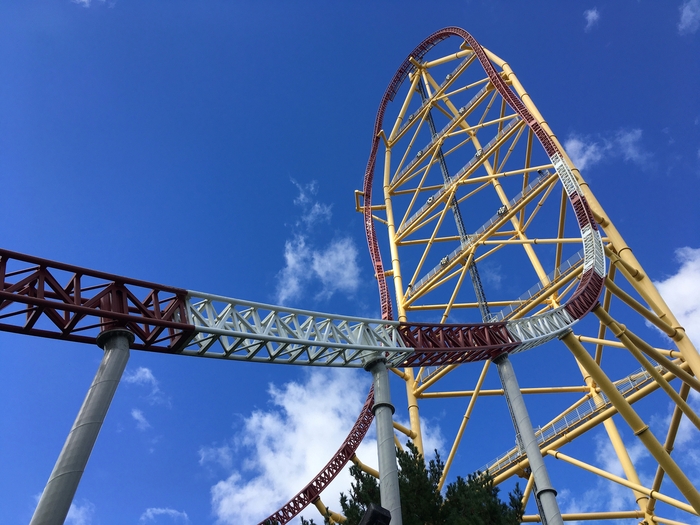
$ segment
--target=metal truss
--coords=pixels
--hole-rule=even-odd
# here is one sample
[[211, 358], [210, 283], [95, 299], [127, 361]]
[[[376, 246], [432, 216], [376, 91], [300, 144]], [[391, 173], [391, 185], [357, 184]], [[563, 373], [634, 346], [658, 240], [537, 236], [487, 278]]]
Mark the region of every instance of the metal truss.
[[189, 292], [187, 302], [188, 319], [194, 326], [194, 335], [190, 342], [179, 352], [186, 355], [256, 362], [321, 366], [362, 368], [367, 360], [381, 352], [389, 363], [397, 364], [403, 362], [413, 349], [407, 348], [399, 334], [397, 322], [341, 316], [238, 300], [199, 292]]
[[[521, 389], [524, 394], [553, 395], [578, 392], [581, 396], [539, 429], [541, 453], [631, 489], [637, 508], [570, 515], [564, 519], [614, 519], [639, 517], [651, 522], [674, 523], [662, 515], [673, 507], [694, 516], [700, 514], [700, 494], [685, 476], [680, 458], [670, 456], [683, 414], [700, 429], [700, 419], [686, 401], [691, 388], [700, 391], [700, 356], [508, 65], [460, 28], [447, 28], [433, 34], [413, 50], [394, 75], [380, 103], [363, 188], [363, 220], [380, 299], [382, 320], [333, 315], [250, 302], [160, 285], [0, 250], [0, 330], [92, 344], [106, 329], [125, 328], [135, 335], [134, 349], [240, 361], [338, 367], [362, 367], [379, 353], [393, 366], [403, 366], [412, 429], [405, 429], [422, 452], [418, 400], [463, 397], [469, 402], [446, 462], [442, 485], [455, 458], [474, 407], [484, 397], [503, 393], [482, 388], [491, 360], [505, 353], [518, 353], [559, 338], [581, 374], [581, 381], [561, 386], [553, 375], [536, 378], [546, 383]], [[318, 476], [269, 520], [285, 523], [317, 497], [353, 454], [371, 423], [371, 392], [359, 420], [343, 445]], [[568, 441], [585, 437], [597, 424], [603, 427], [623, 467], [623, 478], [560, 452]], [[495, 261], [517, 265], [517, 275], [529, 275], [536, 284], [517, 297], [506, 296], [487, 281], [475, 291], [462, 286], [470, 269]], [[659, 390], [666, 393], [674, 407], [662, 446], [631, 405]], [[650, 486], [643, 486], [611, 416], [619, 413], [658, 463]], [[498, 484], [513, 476], [526, 477], [525, 501], [535, 489], [527, 458], [517, 446], [489, 465]], [[481, 360], [480, 377], [470, 391], [439, 390], [441, 379]], [[668, 348], [658, 348], [627, 327], [628, 320], [649, 322], [669, 336]], [[608, 364], [610, 350], [627, 352], [644, 370], [629, 373]], [[433, 56], [433, 48], [449, 38], [461, 44], [444, 55]], [[382, 173], [380, 205], [371, 204], [375, 170]], [[687, 501], [659, 491], [666, 476]], [[392, 269], [385, 272], [381, 252], [391, 250]], [[380, 239], [374, 226], [377, 219], [387, 227], [387, 237]], [[383, 167], [376, 166], [380, 145], [385, 147]], [[461, 205], [460, 221], [445, 221]], [[469, 314], [489, 311], [488, 323]]]
[[[548, 342], [551, 354], [572, 356], [571, 364], [561, 371], [525, 377], [523, 391], [532, 403], [553, 411], [548, 421], [535, 423], [540, 450], [550, 462], [582, 470], [629, 490], [631, 506], [564, 515], [564, 520], [606, 520], [638, 518], [647, 522], [676, 523], [670, 516], [679, 511], [696, 517], [700, 512], [700, 493], [687, 478], [683, 454], [670, 455], [683, 414], [700, 430], [700, 418], [686, 402], [690, 388], [700, 391], [700, 384], [689, 372], [700, 374], [700, 356], [578, 171], [509, 65], [460, 28], [446, 28], [431, 35], [411, 52], [392, 79], [380, 103], [359, 208], [362, 213], [385, 318], [397, 317], [404, 342], [415, 349], [400, 376], [405, 380], [411, 427], [407, 432], [422, 452], [419, 405], [463, 397], [467, 406], [458, 419], [441, 485], [458, 457], [470, 456], [462, 444], [466, 436], [478, 450], [485, 436], [468, 432], [487, 397], [504, 395], [502, 390], [483, 387], [490, 374], [490, 361], [504, 351], [513, 354]], [[622, 466], [624, 477], [563, 453], [562, 448], [572, 440], [590, 440], [593, 428], [607, 437]], [[526, 479], [525, 502], [535, 491], [527, 457], [517, 446], [485, 466], [499, 484], [517, 475]], [[657, 463], [653, 481], [644, 486], [613, 418], [618, 413]], [[640, 400], [665, 396], [675, 407], [660, 442], [631, 406]], [[483, 269], [501, 268], [504, 279], [523, 282], [522, 292], [510, 297]], [[653, 345], [639, 330], [649, 323], [668, 335], [667, 344]], [[483, 292], [470, 290], [469, 268], [479, 264]], [[448, 219], [459, 204], [467, 237]], [[449, 349], [465, 346], [467, 340], [472, 352], [449, 354]], [[477, 379], [462, 373], [477, 365], [482, 369]], [[477, 323], [482, 311], [489, 310], [491, 323]], [[392, 290], [396, 298], [393, 304], [385, 298]], [[539, 516], [525, 515], [525, 521], [539, 521]], [[393, 263], [385, 271], [381, 256]], [[430, 353], [429, 349], [446, 348], [441, 354]], [[488, 409], [489, 424], [496, 415]], [[380, 236], [374, 225], [387, 232]]]

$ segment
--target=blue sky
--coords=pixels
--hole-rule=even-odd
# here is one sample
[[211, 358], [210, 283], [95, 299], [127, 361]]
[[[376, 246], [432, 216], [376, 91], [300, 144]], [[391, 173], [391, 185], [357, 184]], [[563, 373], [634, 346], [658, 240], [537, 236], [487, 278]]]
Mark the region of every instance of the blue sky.
[[[353, 315], [379, 316], [379, 305], [359, 214], [354, 211], [354, 190], [361, 187], [377, 106], [391, 76], [410, 50], [431, 32], [448, 25], [460, 26], [510, 64], [647, 271], [690, 328], [699, 320], [700, 256], [698, 195], [700, 188], [700, 0], [593, 2], [443, 2], [436, 8], [424, 2], [224, 2], [69, 0], [23, 2], [11, 0], [0, 3], [0, 173], [3, 183], [0, 229], [3, 248], [145, 280], [250, 300]], [[243, 523], [263, 517], [296, 493], [333, 453], [354, 421], [370, 382], [366, 373], [311, 371], [298, 367], [252, 365], [133, 352], [79, 490], [68, 524], [177, 523]], [[0, 524], [27, 523], [99, 363], [101, 352], [89, 346], [0, 333]], [[512, 424], [504, 418], [486, 444], [475, 440], [458, 460], [461, 475], [470, 472], [513, 445]], [[445, 449], [464, 403], [448, 402], [424, 408], [430, 448]], [[565, 511], [586, 506], [576, 479], [553, 476]], [[526, 387], [548, 355], [534, 352], [513, 359], [522, 385]], [[593, 431], [586, 453], [603, 464], [610, 456]], [[406, 420], [405, 396], [398, 382], [393, 392], [399, 419]], [[662, 421], [668, 408], [663, 402], [645, 405], [645, 413]], [[346, 476], [322, 499], [337, 509], [337, 493], [349, 485]], [[364, 462], [376, 463], [371, 437], [360, 452]], [[620, 424], [627, 442], [632, 433]]]

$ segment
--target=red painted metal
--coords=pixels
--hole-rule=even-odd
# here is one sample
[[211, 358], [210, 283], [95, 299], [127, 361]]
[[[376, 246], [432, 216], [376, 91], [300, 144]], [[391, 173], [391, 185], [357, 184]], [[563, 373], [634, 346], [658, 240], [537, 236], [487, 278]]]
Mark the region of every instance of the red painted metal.
[[373, 419], [372, 409], [374, 402], [374, 392], [371, 388], [361, 412], [350, 433], [336, 453], [316, 477], [293, 498], [280, 509], [263, 520], [259, 525], [285, 524], [295, 517], [307, 506], [315, 501], [323, 491], [352, 458], [369, 429]]
[[134, 349], [175, 353], [189, 341], [194, 332], [194, 326], [187, 322], [186, 290], [113, 275], [0, 249], [0, 330], [44, 337], [95, 344], [97, 335], [102, 331], [119, 327], [128, 328], [135, 336]]
[[592, 268], [584, 273], [576, 290], [565, 306], [566, 311], [575, 319], [580, 319], [590, 312], [598, 303], [598, 298], [602, 290], [604, 282], [604, 278], [596, 273]]
[[575, 214], [580, 227], [582, 228], [587, 225], [590, 225], [593, 229], [597, 230], [598, 226], [594, 218], [586, 199], [583, 195], [579, 195], [578, 192], [573, 192], [570, 197], [570, 201], [574, 209]]
[[[447, 27], [432, 34], [413, 50], [398, 69], [382, 97], [375, 121], [373, 139], [363, 184], [365, 230], [371, 259], [374, 267], [380, 294], [380, 302], [384, 319], [392, 319], [392, 307], [371, 211], [372, 193], [372, 186], [384, 115], [388, 103], [392, 101], [412, 67], [410, 59], [420, 60], [428, 50], [441, 41], [451, 36], [457, 36], [463, 39], [472, 49], [494, 87], [514, 111], [526, 122], [538, 139], [549, 156], [561, 153], [556, 144], [496, 70], [481, 45], [466, 31], [457, 27]], [[597, 279], [590, 278], [581, 280], [571, 300], [576, 299], [576, 305], [566, 309], [577, 312], [577, 319], [592, 309], [595, 304], [602, 288], [597, 285]], [[597, 225], [584, 196], [575, 194], [570, 200], [582, 229], [586, 224], [597, 230]], [[508, 345], [503, 344], [504, 352]]]
[[477, 361], [494, 358], [504, 352], [508, 352], [516, 348], [520, 343], [512, 338], [504, 323], [457, 325], [433, 324], [418, 324], [400, 323], [399, 332], [405, 344], [416, 349], [401, 366], [434, 366]]
[[[99, 332], [121, 326], [135, 333], [134, 349], [172, 353], [177, 353], [193, 336], [195, 327], [187, 321], [186, 290], [113, 275], [0, 249], [0, 330], [78, 342], [95, 344]], [[417, 350], [403, 366], [433, 366], [489, 359], [519, 346], [506, 331], [504, 323], [468, 325], [411, 324], [401, 323], [400, 332], [405, 344]], [[363, 185], [365, 230], [371, 259], [378, 282], [382, 319], [393, 320], [392, 306], [372, 216], [371, 203], [373, 178], [385, 110], [412, 68], [408, 57], [396, 72], [382, 98], [375, 122], [371, 150]], [[262, 522], [285, 524], [316, 499], [352, 457], [372, 422], [373, 391], [370, 391], [362, 411], [352, 430], [340, 448], [320, 473], [286, 505]], [[409, 57], [419, 60], [435, 45], [451, 36], [461, 37], [471, 46], [494, 86], [513, 109], [526, 121], [550, 156], [559, 152], [554, 142], [496, 71], [483, 49], [470, 34], [460, 28], [448, 27], [431, 35], [412, 51]], [[584, 275], [566, 308], [574, 318], [581, 318], [593, 308], [602, 288], [603, 278], [590, 269]], [[585, 198], [579, 195], [574, 208], [581, 227], [587, 224], [597, 228]]]

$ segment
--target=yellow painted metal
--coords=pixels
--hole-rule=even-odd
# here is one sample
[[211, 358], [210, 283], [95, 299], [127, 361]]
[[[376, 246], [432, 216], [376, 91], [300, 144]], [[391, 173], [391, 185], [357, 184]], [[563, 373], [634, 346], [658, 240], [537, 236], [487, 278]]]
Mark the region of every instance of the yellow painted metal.
[[472, 396], [470, 400], [459, 428], [451, 449], [446, 460], [438, 485], [438, 490], [442, 490], [442, 488], [448, 475], [451, 466], [470, 417], [480, 390], [485, 378], [491, 361], [486, 361], [484, 364], [475, 388], [475, 395]]
[[689, 502], [695, 511], [700, 511], [700, 494], [687, 477], [658, 441], [649, 428], [637, 414], [628, 402], [617, 390], [614, 385], [580, 343], [574, 335], [570, 333], [561, 338], [574, 355], [579, 363], [590, 373], [593, 379], [610, 400], [635, 434], [639, 438], [659, 464], [666, 472]]
[[[582, 239], [571, 237], [576, 219], [548, 160], [531, 132], [504, 103], [466, 45], [440, 55], [440, 44], [423, 61], [413, 60], [417, 70], [395, 98], [396, 114], [385, 116], [383, 183], [384, 197], [372, 211], [388, 233], [382, 242], [390, 248], [391, 266], [386, 273], [395, 289], [397, 320], [440, 322], [478, 321], [480, 306], [468, 276], [472, 261], [483, 273], [487, 304], [492, 314], [501, 309], [505, 319], [524, 317], [566, 303], [584, 270], [573, 254]], [[602, 230], [609, 272], [599, 310], [632, 327], [648, 321], [669, 335], [668, 345], [644, 341], [644, 336], [625, 331], [626, 343], [610, 334], [608, 325], [591, 315], [575, 327], [582, 333], [565, 337], [566, 344], [587, 355], [584, 381], [551, 373], [525, 379], [528, 403], [548, 403], [562, 416], [610, 389], [613, 380], [621, 380], [644, 365], [652, 378], [637, 391], [617, 396], [615, 403], [542, 446], [543, 453], [560, 448], [572, 440], [590, 439], [591, 429], [605, 427], [604, 438], [610, 442], [630, 483], [642, 484], [612, 418], [620, 409], [658, 460], [657, 473], [659, 486], [668, 466], [671, 477], [695, 508], [697, 493], [680, 469], [686, 458], [677, 456], [678, 465], [658, 450], [672, 450], [678, 428], [672, 417], [665, 446], [648, 444], [651, 433], [642, 426], [630, 405], [664, 387], [676, 376], [697, 389], [700, 385], [690, 370], [700, 371], [700, 356], [577, 169], [573, 172]], [[448, 445], [451, 470], [470, 452], [463, 449], [481, 411], [472, 411], [479, 398], [502, 396], [502, 391], [488, 386], [490, 371], [483, 380], [470, 364], [396, 371], [406, 384], [410, 428], [423, 454], [419, 403], [469, 396], [467, 410], [453, 416], [460, 419], [457, 433]], [[540, 289], [518, 296], [489, 282], [503, 259], [518, 260], [523, 272]], [[637, 517], [649, 522], [674, 523], [655, 514], [654, 498], [635, 492], [640, 510], [563, 515], [568, 520], [607, 520]], [[561, 145], [509, 65], [488, 50], [491, 62], [555, 143]], [[461, 238], [452, 219], [454, 202], [460, 207], [471, 244], [460, 253]], [[497, 484], [524, 472], [528, 462], [523, 456], [493, 479]], [[458, 177], [456, 168], [443, 179], [441, 157], [450, 165], [453, 158], [473, 159]], [[679, 418], [685, 399], [681, 393], [668, 394]], [[616, 368], [622, 357], [618, 349], [628, 349], [623, 358], [638, 365], [625, 369]], [[485, 206], [506, 208], [503, 214], [480, 216]], [[428, 111], [432, 111], [437, 125], [437, 137], [430, 133]], [[532, 353], [554, 355], [556, 342]], [[669, 372], [655, 371], [648, 359], [661, 363]], [[429, 100], [423, 104], [418, 89], [422, 84]], [[470, 380], [450, 380], [464, 373]], [[457, 253], [442, 265], [443, 255]], [[592, 346], [593, 357], [580, 343]], [[444, 70], [452, 68], [451, 77], [444, 77]], [[514, 122], [503, 137], [498, 133]], [[486, 143], [493, 145], [487, 153], [482, 153]], [[532, 181], [543, 181], [529, 191]], [[525, 192], [511, 203], [517, 191]], [[486, 228], [474, 236], [481, 224]]]
[[415, 433], [410, 429], [399, 423], [395, 421], [393, 423], [393, 427], [408, 437], [412, 439], [416, 438], [415, 437]]
[[355, 453], [351, 459], [354, 464], [364, 472], [378, 479], [379, 479], [379, 472], [373, 468], [368, 466], [359, 459]]
[[[608, 512], [598, 512], [576, 513], [565, 513], [561, 515], [564, 522], [573, 521], [591, 521], [614, 520], [638, 518], [644, 517], [644, 514], [639, 511], [612, 511]], [[520, 522], [524, 523], [537, 523], [542, 521], [539, 515], [525, 515]]]
[[700, 381], [689, 373], [677, 366], [674, 362], [664, 358], [664, 354], [670, 357], [679, 357], [679, 352], [659, 350], [653, 347], [630, 330], [626, 329], [626, 334], [636, 347], [660, 364], [675, 374], [677, 377], [700, 393]]
[[[678, 406], [676, 406], [672, 414], [666, 439], [664, 446], [665, 450], [670, 454], [673, 449], [673, 445], [675, 441], [682, 417], [682, 412]], [[665, 473], [662, 467], [658, 465], [652, 484], [651, 489], [657, 493], [660, 489], [663, 479]], [[685, 382], [681, 387], [679, 394], [684, 400], [687, 399], [690, 387]], [[652, 495], [647, 508], [649, 512], [653, 514], [656, 500]]]
[[[602, 422], [617, 458], [620, 463], [627, 478], [631, 482], [641, 486], [641, 482], [627, 450], [617, 428], [616, 424], [611, 417]], [[591, 397], [597, 405], [603, 404], [604, 400], [600, 394], [600, 392], [592, 377], [579, 361], [576, 362], [582, 374], [584, 381], [589, 388]], [[647, 512], [648, 496], [641, 492], [634, 490], [635, 501], [638, 503], [641, 511], [645, 513], [645, 517], [648, 517]], [[552, 449], [547, 452], [552, 455]], [[597, 365], [600, 362], [596, 361]]]
[[[600, 323], [597, 337], [598, 341], [595, 352], [595, 360], [600, 366], [603, 353], [603, 343], [599, 342], [604, 340], [607, 328], [604, 323]], [[609, 311], [612, 298], [612, 294], [610, 288], [605, 288], [603, 295], [603, 301], [602, 306], [605, 311]], [[615, 268], [613, 265], [609, 271], [608, 275], [605, 279], [610, 279], [611, 283], [614, 279], [615, 275]]]
[[675, 329], [666, 323], [651, 311], [650, 311], [629, 295], [620, 288], [608, 277], [605, 282], [606, 289], [612, 293], [639, 313], [648, 321], [671, 337], [675, 337], [677, 333]]
[[[550, 450], [555, 450], [578, 438], [605, 421], [618, 413], [615, 406], [611, 406], [590, 419], [582, 425], [575, 428], [561, 437], [541, 448], [543, 455]], [[529, 467], [529, 462], [525, 456], [519, 462], [504, 472], [494, 477], [494, 484], [499, 484], [513, 476], [522, 472], [525, 468]], [[655, 383], [651, 383], [630, 395], [627, 400], [630, 404], [634, 403], [659, 389], [659, 385]], [[671, 378], [672, 374], [668, 373], [666, 378]]]
[[522, 508], [525, 508], [534, 488], [534, 476], [531, 471], [528, 480], [524, 490], [523, 491], [523, 496], [521, 500]]
[[[482, 397], [487, 396], [503, 396], [503, 389], [486, 389], [476, 390], [460, 391], [429, 392], [420, 394], [421, 399], [429, 399], [478, 396]], [[521, 394], [555, 394], [572, 393], [587, 392], [590, 390], [585, 386], [563, 386], [561, 387], [541, 387], [521, 388]]]
[[700, 417], [697, 416], [692, 409], [678, 394], [671, 386], [668, 382], [664, 380], [661, 373], [643, 356], [641, 351], [634, 345], [626, 333], [627, 330], [625, 326], [618, 323], [606, 312], [599, 306], [592, 311], [611, 331], [625, 346], [644, 367], [660, 386], [669, 396], [695, 426], [700, 430]]
[[629, 488], [637, 492], [645, 494], [647, 496], [652, 496], [659, 501], [661, 501], [677, 508], [693, 514], [698, 515], [697, 511], [689, 505], [643, 486], [641, 484], [633, 482], [610, 473], [564, 454], [558, 451], [550, 451], [547, 453], [557, 459], [564, 461], [609, 480]]
[[313, 503], [319, 511], [323, 517], [328, 519], [331, 524], [336, 524], [343, 523], [347, 521], [346, 517], [331, 510], [323, 504], [319, 496], [313, 502]]

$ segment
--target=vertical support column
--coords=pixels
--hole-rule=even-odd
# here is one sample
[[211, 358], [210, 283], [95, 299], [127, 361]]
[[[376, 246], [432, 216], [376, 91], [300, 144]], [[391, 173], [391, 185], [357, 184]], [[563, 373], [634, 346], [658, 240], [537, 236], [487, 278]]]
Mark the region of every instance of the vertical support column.
[[494, 360], [499, 374], [518, 438], [524, 449], [529, 461], [536, 489], [535, 496], [538, 502], [538, 506], [541, 510], [543, 523], [547, 525], [563, 525], [563, 520], [556, 499], [556, 493], [551, 484], [522, 395], [511, 363], [507, 354], [503, 354]]
[[365, 364], [365, 369], [372, 373], [374, 388], [374, 402], [373, 411], [377, 427], [378, 458], [379, 464], [381, 506], [390, 511], [391, 515], [391, 525], [402, 525], [402, 517], [398, 478], [398, 469], [394, 439], [393, 418], [394, 408], [391, 404], [388, 373], [384, 358], [379, 357]]
[[104, 355], [94, 379], [47, 483], [33, 516], [30, 525], [62, 525], [65, 520], [82, 475], [129, 357], [129, 348], [134, 339], [133, 334], [126, 329], [114, 329], [100, 334], [97, 340], [98, 345], [104, 349]]

